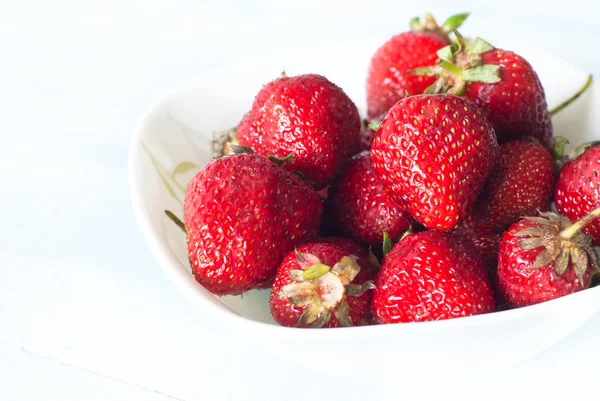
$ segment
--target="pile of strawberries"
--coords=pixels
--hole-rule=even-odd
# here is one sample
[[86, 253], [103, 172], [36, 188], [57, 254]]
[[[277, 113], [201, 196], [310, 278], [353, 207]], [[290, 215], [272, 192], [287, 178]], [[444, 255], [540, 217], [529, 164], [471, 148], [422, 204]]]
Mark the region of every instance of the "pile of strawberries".
[[[557, 298], [589, 287], [600, 264], [594, 246], [600, 243], [600, 146], [591, 143], [578, 147], [569, 157], [563, 155], [564, 138], [555, 138], [543, 88], [535, 71], [525, 59], [509, 50], [498, 49], [481, 39], [467, 40], [456, 30], [468, 15], [460, 13], [439, 26], [431, 16], [411, 21], [411, 30], [391, 38], [372, 57], [367, 82], [368, 125], [360, 119], [358, 109], [344, 91], [321, 75], [283, 76], [265, 85], [238, 126], [219, 141], [224, 151], [193, 178], [188, 187], [183, 210], [190, 262], [196, 280], [214, 295], [236, 295], [255, 288], [271, 288], [270, 305], [273, 318], [283, 326], [330, 327], [437, 320], [492, 312], [501, 308], [525, 306]], [[559, 214], [550, 212], [552, 200]]]

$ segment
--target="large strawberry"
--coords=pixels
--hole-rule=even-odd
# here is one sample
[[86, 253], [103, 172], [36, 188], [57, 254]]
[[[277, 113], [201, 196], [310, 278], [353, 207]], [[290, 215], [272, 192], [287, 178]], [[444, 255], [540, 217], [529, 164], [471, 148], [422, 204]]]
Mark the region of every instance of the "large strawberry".
[[[565, 164], [562, 169], [555, 188], [554, 199], [556, 207], [559, 213], [574, 221], [582, 218], [593, 209], [600, 207], [600, 145], [596, 144], [589, 147], [584, 146], [579, 149], [572, 155], [572, 159]], [[584, 232], [592, 236], [595, 244], [600, 247], [600, 218], [594, 220], [583, 229]]]
[[551, 117], [549, 112], [543, 87], [536, 73], [528, 62], [522, 57], [511, 51], [496, 48], [478, 37], [472, 44], [457, 34], [458, 45], [449, 45], [437, 52], [440, 59], [436, 67], [427, 67], [416, 69], [415, 73], [427, 76], [436, 75], [440, 77], [429, 90], [433, 92], [442, 91], [464, 96], [473, 101], [482, 109], [493, 126], [500, 143], [529, 136], [536, 139], [550, 150], [554, 144]]
[[473, 218], [479, 220], [479, 224], [484, 226], [485, 230], [492, 231], [506, 230], [509, 226], [524, 216], [532, 215], [540, 211], [548, 211], [554, 183], [554, 164], [551, 153], [538, 142], [522, 140], [517, 140], [500, 145], [497, 163], [492, 170], [476, 204]]
[[458, 28], [469, 14], [461, 14], [450, 17], [440, 28], [429, 13], [424, 19], [424, 25], [420, 23], [418, 18], [413, 19], [410, 24], [411, 30], [394, 36], [375, 52], [371, 60], [367, 80], [367, 93], [368, 117], [372, 119], [387, 112], [398, 100], [408, 95], [422, 94], [426, 88], [434, 82], [434, 78], [411, 75], [407, 75], [408, 71], [421, 66], [434, 65], [437, 58], [436, 51], [449, 44], [448, 34], [454, 29]]
[[600, 215], [600, 209], [595, 209], [592, 213], [577, 222], [572, 224], [568, 218], [549, 212], [543, 213], [537, 217], [527, 217], [511, 226], [501, 240], [498, 263], [498, 278], [501, 295], [505, 298], [509, 305], [515, 307], [526, 306], [557, 298], [590, 287], [592, 273], [599, 269], [598, 256], [593, 248], [591, 238], [579, 231], [586, 224], [594, 217]]
[[361, 325], [369, 306], [373, 285], [369, 278], [369, 265], [362, 262], [358, 255], [350, 254], [343, 247], [326, 242], [304, 244], [288, 254], [279, 268], [273, 285], [270, 300], [271, 313], [276, 321], [284, 326], [307, 327], [332, 327]]
[[410, 215], [401, 209], [388, 193], [373, 168], [369, 153], [365, 151], [353, 157], [348, 163], [343, 173], [331, 188], [331, 193], [325, 209], [330, 215], [335, 225], [343, 235], [347, 236], [362, 244], [376, 246], [380, 246], [383, 240], [383, 233], [387, 232], [392, 238], [398, 238], [402, 232], [408, 229], [411, 219]]
[[258, 154], [265, 157], [271, 156], [285, 158], [292, 154], [294, 159], [284, 167], [304, 174], [308, 180], [313, 182], [316, 189], [321, 189], [330, 183], [338, 171], [349, 158], [356, 153], [359, 147], [361, 124], [356, 106], [343, 90], [320, 75], [310, 74], [293, 77], [282, 77], [271, 82], [264, 86], [255, 98], [252, 108], [244, 117], [238, 126], [237, 133], [239, 144], [251, 148]]
[[188, 237], [187, 241], [190, 264], [196, 280], [214, 294], [222, 295], [238, 294], [253, 288], [273, 277], [284, 256], [297, 245], [313, 239], [318, 235], [322, 206], [317, 192], [296, 175], [255, 154], [243, 153], [224, 157], [211, 162], [192, 179], [188, 186], [184, 206], [184, 219]]
[[497, 150], [497, 143], [493, 128], [476, 105], [467, 99], [448, 94], [435, 95], [417, 95], [400, 100], [389, 112], [378, 130], [371, 149], [371, 156], [376, 171], [394, 198], [420, 223], [427, 228], [439, 230], [451, 230], [457, 227], [469, 214], [479, 192], [483, 186], [495, 161]]
[[491, 312], [495, 309], [493, 292], [490, 285], [485, 268], [482, 262], [463, 241], [461, 237], [451, 234], [430, 230], [408, 236], [401, 240], [384, 258], [382, 267], [375, 281], [376, 288], [373, 296], [372, 309], [375, 320], [379, 323], [390, 323], [439, 320]]

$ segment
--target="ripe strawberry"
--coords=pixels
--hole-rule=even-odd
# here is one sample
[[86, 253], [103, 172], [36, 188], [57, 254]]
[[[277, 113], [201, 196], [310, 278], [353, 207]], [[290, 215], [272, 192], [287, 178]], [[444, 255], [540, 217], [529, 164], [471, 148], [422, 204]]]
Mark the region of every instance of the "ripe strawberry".
[[449, 44], [448, 33], [459, 27], [469, 14], [461, 14], [450, 17], [440, 28], [429, 13], [424, 20], [424, 25], [420, 24], [418, 18], [411, 20], [411, 31], [402, 33], [393, 37], [377, 50], [371, 60], [367, 80], [367, 90], [368, 118], [372, 119], [385, 113], [399, 100], [408, 95], [422, 94], [426, 88], [434, 82], [434, 78], [411, 75], [407, 75], [408, 71], [421, 66], [434, 65], [437, 58], [436, 51]]
[[471, 215], [464, 221], [454, 233], [463, 237], [481, 257], [488, 269], [495, 271], [495, 267], [497, 264], [499, 243], [504, 232], [496, 230], [489, 230], [485, 228], [485, 221], [483, 222]]
[[476, 204], [473, 217], [484, 231], [504, 231], [523, 216], [535, 215], [539, 211], [548, 211], [554, 183], [554, 163], [550, 152], [539, 143], [522, 140], [518, 140], [499, 145], [498, 160], [493, 168]]
[[600, 215], [600, 209], [596, 209], [593, 213], [573, 224], [567, 218], [551, 212], [541, 213], [540, 217], [527, 217], [511, 226], [503, 237], [500, 245], [498, 265], [498, 278], [500, 291], [510, 306], [517, 307], [526, 306], [557, 298], [590, 287], [592, 273], [599, 268], [598, 257], [591, 243], [592, 238], [578, 231], [593, 217]]
[[458, 33], [457, 40], [462, 46], [448, 46], [437, 52], [440, 58], [438, 66], [415, 69], [417, 74], [434, 75], [440, 76], [439, 80], [433, 85], [431, 90], [446, 92], [450, 87], [450, 93], [462, 95], [476, 103], [485, 113], [495, 130], [499, 144], [528, 136], [533, 137], [549, 149], [553, 148], [552, 124], [543, 87], [536, 73], [528, 62], [514, 52], [495, 48], [480, 38], [476, 38], [472, 44], [465, 41]]
[[368, 152], [364, 151], [350, 159], [343, 174], [331, 188], [331, 195], [326, 208], [335, 225], [343, 235], [365, 245], [380, 246], [383, 240], [383, 233], [387, 232], [392, 238], [398, 238], [400, 234], [407, 230], [411, 221], [410, 215], [401, 209], [387, 192], [374, 169]]
[[332, 181], [335, 175], [349, 157], [358, 152], [361, 123], [356, 106], [341, 88], [319, 75], [310, 74], [293, 77], [283, 77], [266, 84], [256, 97], [251, 110], [244, 117], [238, 127], [237, 134], [240, 145], [250, 147], [258, 154], [265, 157], [270, 156], [285, 158], [293, 153], [293, 160], [284, 167], [301, 173], [309, 180], [313, 182], [316, 189], [322, 189]]
[[[362, 130], [361, 128], [360, 139], [360, 144], [359, 149], [361, 152], [370, 150], [376, 131], [372, 129], [366, 120]], [[377, 120], [379, 123], [382, 119], [382, 118]]]
[[235, 295], [253, 288], [272, 278], [285, 255], [297, 245], [313, 239], [318, 235], [322, 206], [318, 194], [298, 176], [255, 154], [243, 153], [224, 157], [211, 162], [193, 178], [188, 186], [184, 206], [184, 219], [188, 237], [188, 252], [191, 267], [196, 280], [211, 292], [218, 295]]
[[[565, 164], [562, 169], [555, 188], [554, 199], [556, 207], [559, 213], [574, 221], [583, 217], [593, 209], [600, 207], [600, 145], [596, 145], [589, 147], [582, 147], [573, 155], [573, 159]], [[586, 226], [582, 232], [592, 236], [595, 245], [600, 246], [600, 219], [596, 219]]]
[[430, 230], [405, 237], [385, 256], [382, 267], [375, 281], [372, 309], [375, 320], [379, 323], [390, 323], [439, 320], [491, 312], [495, 309], [493, 292], [490, 286], [485, 268], [480, 259], [463, 242], [461, 237], [446, 233]]
[[455, 229], [468, 215], [495, 161], [497, 150], [497, 143], [493, 128], [473, 103], [463, 98], [448, 94], [438, 95], [419, 95], [400, 100], [390, 111], [376, 134], [371, 151], [374, 168], [396, 201], [406, 208], [417, 221], [427, 228], [441, 230]]
[[318, 242], [303, 245], [288, 254], [279, 268], [274, 282], [270, 299], [271, 312], [275, 320], [283, 326], [308, 327], [335, 327], [360, 325], [369, 305], [371, 297], [372, 282], [368, 280], [370, 267], [361, 263], [357, 255], [349, 254], [343, 247], [330, 243]]

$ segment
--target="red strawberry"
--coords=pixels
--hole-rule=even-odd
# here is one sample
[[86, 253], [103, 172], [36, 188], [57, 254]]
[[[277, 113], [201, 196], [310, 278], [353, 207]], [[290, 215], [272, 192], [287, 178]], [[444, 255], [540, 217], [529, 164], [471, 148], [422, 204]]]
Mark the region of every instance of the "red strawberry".
[[553, 148], [552, 124], [546, 101], [544, 89], [535, 71], [525, 59], [511, 51], [496, 49], [488, 43], [477, 37], [472, 45], [457, 34], [457, 39], [461, 44], [460, 49], [456, 46], [449, 46], [437, 52], [440, 58], [438, 67], [420, 68], [416, 70], [416, 74], [439, 75], [440, 79], [433, 85], [432, 90], [446, 92], [450, 86], [450, 93], [462, 95], [476, 103], [485, 113], [496, 132], [499, 144], [528, 136], [533, 137], [549, 149]]
[[359, 147], [359, 139], [361, 124], [357, 108], [343, 90], [322, 76], [310, 74], [293, 77], [283, 77], [269, 83], [258, 93], [250, 112], [246, 114], [240, 123], [237, 132], [239, 144], [251, 148], [258, 154], [265, 157], [270, 156], [285, 158], [293, 153], [293, 160], [284, 167], [299, 172], [313, 182], [316, 189], [321, 189], [331, 182], [337, 172], [349, 158], [356, 153]]
[[523, 216], [533, 215], [538, 211], [548, 211], [554, 183], [554, 163], [550, 152], [539, 143], [522, 140], [508, 142], [499, 146], [499, 154], [497, 162], [492, 170], [475, 207], [474, 217], [485, 231], [504, 231]]
[[297, 245], [313, 239], [318, 235], [322, 206], [317, 192], [294, 174], [255, 154], [243, 153], [224, 157], [211, 162], [192, 179], [188, 186], [184, 206], [184, 219], [188, 237], [188, 249], [190, 264], [196, 280], [214, 294], [222, 295], [238, 294], [253, 288], [272, 278], [285, 255]]
[[454, 233], [463, 237], [480, 255], [487, 267], [495, 270], [497, 263], [499, 245], [504, 231], [490, 231], [483, 227], [485, 223], [478, 220], [471, 215], [459, 227]]
[[[574, 221], [583, 217], [593, 209], [600, 207], [600, 145], [595, 145], [587, 148], [583, 147], [575, 153], [573, 159], [565, 164], [562, 169], [555, 188], [554, 199], [556, 207], [559, 213]], [[593, 237], [594, 244], [600, 247], [600, 218], [593, 221], [582, 230]], [[582, 154], [576, 155], [582, 151]]]
[[378, 131], [372, 145], [371, 156], [376, 171], [396, 201], [405, 206], [412, 216], [426, 228], [441, 230], [455, 229], [468, 215], [495, 161], [497, 150], [497, 143], [493, 128], [473, 103], [463, 98], [448, 94], [440, 95], [419, 95], [400, 100], [390, 111]]
[[283, 326], [308, 327], [335, 327], [360, 325], [369, 305], [371, 297], [372, 282], [368, 280], [370, 266], [361, 264], [357, 256], [347, 252], [343, 247], [329, 243], [319, 242], [304, 244], [288, 254], [277, 272], [270, 299], [271, 312], [275, 320]]
[[526, 306], [557, 298], [590, 287], [592, 273], [599, 268], [598, 257], [591, 243], [591, 237], [579, 232], [580, 228], [588, 222], [591, 217], [600, 215], [600, 209], [596, 209], [594, 214], [573, 224], [567, 218], [550, 212], [542, 213], [540, 217], [528, 217], [512, 225], [503, 237], [500, 245], [498, 265], [498, 280], [501, 293], [510, 306], [517, 307]]
[[382, 267], [376, 279], [372, 305], [373, 314], [377, 323], [390, 323], [439, 320], [491, 312], [495, 309], [493, 292], [490, 286], [485, 268], [480, 259], [463, 242], [461, 237], [446, 233], [431, 230], [407, 236], [395, 245], [391, 252], [385, 256]]
[[355, 156], [349, 161], [343, 174], [331, 188], [331, 197], [325, 207], [332, 219], [343, 235], [351, 238], [362, 244], [380, 246], [383, 240], [383, 233], [387, 232], [392, 238], [397, 238], [408, 229], [411, 219], [409, 214], [401, 209], [391, 197], [378, 177], [374, 169], [368, 152], [366, 151]]
[[368, 118], [372, 119], [387, 112], [397, 101], [408, 95], [422, 94], [436, 79], [433, 78], [411, 75], [407, 75], [408, 71], [421, 66], [434, 65], [437, 58], [436, 51], [449, 44], [448, 33], [459, 27], [469, 14], [461, 14], [450, 17], [440, 28], [430, 14], [425, 16], [424, 25], [420, 24], [418, 18], [411, 21], [411, 31], [402, 33], [393, 37], [377, 50], [371, 60], [367, 80], [367, 90]]

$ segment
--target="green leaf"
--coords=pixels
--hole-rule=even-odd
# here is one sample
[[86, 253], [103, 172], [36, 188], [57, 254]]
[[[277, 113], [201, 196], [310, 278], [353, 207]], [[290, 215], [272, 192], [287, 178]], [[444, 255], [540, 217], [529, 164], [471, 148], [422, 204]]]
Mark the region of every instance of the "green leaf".
[[428, 66], [430, 67], [422, 67], [416, 68], [412, 70], [407, 71], [408, 76], [409, 75], [426, 76], [436, 76], [438, 72], [436, 68], [434, 67]]
[[447, 45], [436, 52], [437, 56], [442, 60], [449, 62], [447, 63], [452, 63], [454, 58], [454, 54], [458, 48], [454, 45]]
[[312, 280], [322, 276], [330, 271], [330, 267], [326, 265], [321, 263], [318, 263], [308, 268], [303, 272], [302, 277], [306, 280]]
[[497, 65], [484, 65], [467, 69], [462, 72], [462, 79], [467, 82], [475, 82], [492, 83], [496, 83], [501, 81], [500, 74], [500, 67]]
[[423, 27], [421, 23], [420, 22], [420, 17], [415, 17], [411, 19], [409, 23], [409, 26], [412, 31], [422, 31], [423, 29]]
[[471, 13], [462, 13], [451, 16], [442, 24], [442, 29], [447, 33], [459, 28], [468, 17]]
[[372, 122], [368, 125], [369, 127], [369, 128], [376, 132], [378, 131], [381, 125], [381, 122]]
[[392, 242], [391, 238], [387, 232], [384, 232], [383, 235], [383, 255], [384, 257], [390, 252], [394, 245], [393, 240]]
[[372, 251], [371, 247], [369, 247], [369, 251], [368, 256], [370, 264], [376, 269], [380, 269], [381, 267], [381, 265], [377, 257]]
[[182, 174], [188, 171], [193, 169], [197, 169], [198, 167], [195, 163], [188, 161], [183, 161], [177, 165], [173, 171], [173, 175]]
[[564, 157], [564, 153], [565, 147], [569, 143], [568, 139], [562, 136], [555, 136], [555, 145], [552, 150], [552, 155], [554, 160], [560, 160]]
[[481, 38], [477, 37], [472, 44], [472, 48], [470, 49], [470, 53], [480, 55], [490, 51], [494, 49], [492, 45]]

